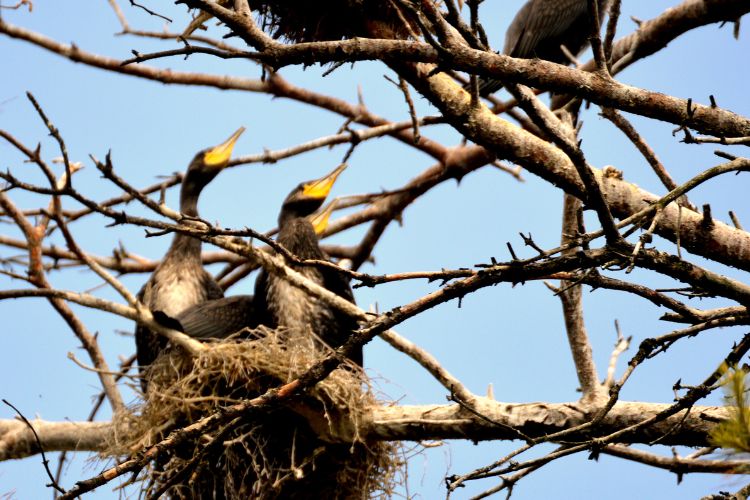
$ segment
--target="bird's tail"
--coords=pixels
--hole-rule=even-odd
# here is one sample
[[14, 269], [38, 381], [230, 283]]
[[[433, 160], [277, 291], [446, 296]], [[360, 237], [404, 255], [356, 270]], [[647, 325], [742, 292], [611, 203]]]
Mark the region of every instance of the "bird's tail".
[[[498, 91], [503, 88], [503, 84], [501, 80], [495, 79], [488, 79], [480, 78], [478, 82], [479, 96], [485, 97]], [[465, 90], [470, 92], [470, 82], [463, 86]]]

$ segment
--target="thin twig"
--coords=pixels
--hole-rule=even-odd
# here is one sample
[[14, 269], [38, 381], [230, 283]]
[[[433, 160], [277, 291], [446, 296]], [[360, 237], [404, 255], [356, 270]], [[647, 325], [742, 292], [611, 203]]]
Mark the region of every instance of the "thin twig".
[[38, 447], [42, 456], [42, 463], [51, 482], [46, 486], [51, 486], [59, 492], [65, 494], [66, 490], [59, 485], [52, 473], [49, 467], [49, 461], [47, 458], [39, 437], [35, 429], [31, 423], [15, 406], [5, 399], [2, 399], [2, 402], [14, 410], [32, 432], [36, 441]]

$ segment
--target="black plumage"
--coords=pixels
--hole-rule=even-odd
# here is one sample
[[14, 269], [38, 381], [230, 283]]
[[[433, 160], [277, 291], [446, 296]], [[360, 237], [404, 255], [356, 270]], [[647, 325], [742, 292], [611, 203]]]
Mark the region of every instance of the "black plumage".
[[[587, 0], [528, 0], [518, 12], [507, 30], [503, 53], [511, 57], [528, 59], [537, 58], [561, 64], [568, 64], [570, 60], [560, 47], [564, 46], [574, 56], [579, 55], [589, 43], [590, 30]], [[499, 79], [479, 79], [479, 95], [488, 95], [502, 88], [503, 84]], [[609, 0], [598, 0], [599, 22], [603, 21]]]
[[[304, 332], [309, 329], [332, 348], [340, 347], [357, 327], [357, 322], [319, 299], [296, 287], [282, 278], [262, 271], [256, 282], [255, 295], [255, 307], [261, 323], [272, 328], [285, 327], [292, 332]], [[345, 166], [341, 165], [328, 175], [318, 180], [300, 184], [286, 197], [279, 215], [279, 233], [276, 241], [300, 259], [328, 260], [328, 256], [321, 250], [315, 228], [307, 217], [320, 208], [336, 179]], [[294, 266], [295, 270], [332, 292], [354, 303], [354, 298], [347, 278], [334, 270], [312, 266]], [[351, 355], [351, 360], [362, 366], [362, 349]]]
[[[139, 300], [152, 311], [174, 318], [189, 307], [207, 300], [218, 299], [223, 296], [223, 291], [209, 273], [203, 268], [201, 260], [201, 241], [186, 235], [176, 233], [164, 257], [138, 295]], [[197, 205], [201, 191], [227, 165], [235, 143], [244, 130], [244, 127], [237, 130], [229, 139], [218, 146], [200, 151], [192, 160], [183, 179], [180, 194], [180, 210], [185, 216], [198, 217]], [[138, 365], [142, 375], [147, 375], [144, 371], [157, 357], [166, 346], [167, 342], [165, 338], [138, 324], [135, 334]], [[140, 382], [144, 391], [147, 387], [147, 377], [143, 376]]]
[[252, 295], [237, 295], [203, 302], [187, 309], [176, 317], [179, 324], [178, 329], [192, 337], [200, 339], [224, 339], [240, 331], [244, 328], [256, 328], [259, 324]]

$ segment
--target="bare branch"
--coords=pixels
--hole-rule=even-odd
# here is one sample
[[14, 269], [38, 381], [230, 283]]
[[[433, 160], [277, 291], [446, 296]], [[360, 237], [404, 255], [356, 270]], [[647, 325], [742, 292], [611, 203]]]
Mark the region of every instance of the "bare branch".
[[[367, 439], [394, 440], [470, 439], [479, 441], [493, 439], [517, 439], [519, 429], [536, 438], [561, 429], [576, 426], [588, 417], [576, 403], [502, 403], [479, 397], [476, 402], [478, 411], [492, 420], [506, 424], [502, 427], [469, 412], [459, 404], [414, 406], [405, 405], [376, 407], [369, 409], [362, 436]], [[34, 420], [33, 424], [39, 435], [41, 442], [47, 451], [100, 451], [113, 430], [110, 422], [53, 422]], [[669, 437], [661, 444], [681, 444], [700, 446], [708, 442], [708, 433], [715, 422], [723, 420], [728, 414], [723, 407], [696, 406], [684, 421], [679, 417], [672, 417], [653, 427], [645, 428], [629, 436], [628, 441], [646, 443], [665, 433], [677, 422], [681, 422], [680, 434]], [[25, 424], [17, 420], [0, 420], [0, 461], [29, 456], [38, 453], [33, 436]], [[603, 433], [657, 414], [669, 406], [654, 403], [618, 402], [601, 423]], [[191, 433], [204, 429], [218, 417], [214, 415], [209, 422], [202, 420], [186, 429]], [[249, 402], [229, 408], [232, 414], [236, 414], [235, 407], [249, 408]], [[577, 435], [569, 435], [572, 440]]]
[[[559, 295], [562, 305], [568, 340], [584, 400], [596, 400], [604, 397], [592, 354], [592, 350], [585, 326], [583, 313], [582, 286], [573, 282], [561, 281]], [[579, 222], [578, 213], [582, 206], [580, 200], [566, 194], [564, 198], [562, 233], [561, 243], [564, 245], [576, 240], [579, 232]], [[571, 249], [565, 251], [562, 255], [569, 255], [574, 254], [576, 250]]]

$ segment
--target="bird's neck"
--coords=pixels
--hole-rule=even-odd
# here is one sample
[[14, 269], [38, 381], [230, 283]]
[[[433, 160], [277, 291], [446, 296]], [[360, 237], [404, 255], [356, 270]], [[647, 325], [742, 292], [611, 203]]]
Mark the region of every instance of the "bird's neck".
[[[165, 257], [178, 256], [182, 258], [200, 256], [202, 244], [201, 240], [179, 233], [175, 233], [172, 243]], [[181, 190], [180, 203], [180, 212], [184, 215], [190, 217], [199, 217], [197, 203], [202, 188], [198, 187], [192, 189], [183, 183], [183, 189]]]
[[165, 260], [170, 259], [175, 259], [186, 262], [190, 259], [200, 258], [202, 246], [201, 240], [184, 234], [176, 233], [173, 238], [172, 242], [165, 256]]
[[198, 217], [198, 201], [202, 188], [198, 187], [192, 188], [185, 187], [181, 190], [180, 201], [180, 212], [185, 215], [192, 217]]
[[302, 259], [325, 259], [326, 257], [319, 246], [318, 237], [310, 221], [303, 217], [291, 217], [280, 220], [279, 234], [276, 240], [293, 254]]

